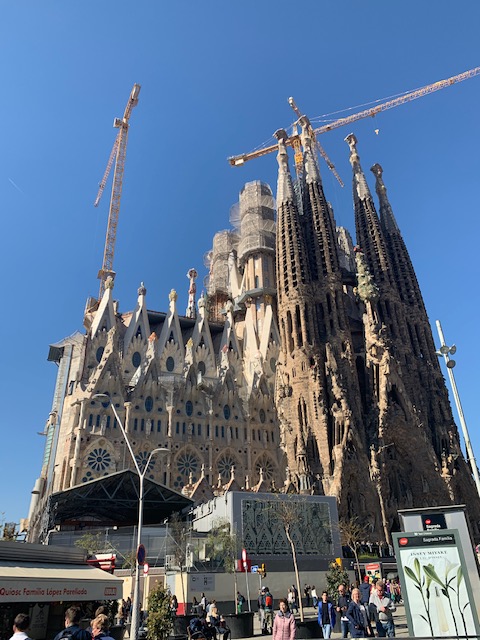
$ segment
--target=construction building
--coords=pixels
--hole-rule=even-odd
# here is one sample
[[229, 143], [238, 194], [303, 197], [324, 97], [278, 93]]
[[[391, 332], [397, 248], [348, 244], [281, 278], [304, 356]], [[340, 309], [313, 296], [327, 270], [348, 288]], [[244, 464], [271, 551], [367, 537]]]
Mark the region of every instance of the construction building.
[[196, 302], [195, 269], [190, 269], [187, 312], [179, 313], [177, 292], [171, 291], [167, 312], [148, 310], [146, 289], [142, 282], [134, 310], [123, 313], [114, 297], [114, 279], [108, 274], [101, 299], [88, 301], [84, 318], [85, 334], [77, 333], [50, 347], [49, 359], [59, 365], [51, 413], [46, 424], [46, 448], [41, 472], [33, 492], [29, 520], [29, 539], [44, 541], [51, 527], [108, 526], [115, 518], [115, 512], [79, 522], [72, 513], [66, 521], [55, 517], [55, 495], [134, 466], [108, 400], [95, 395], [107, 394], [122, 420], [140, 466], [146, 464], [150, 451], [159, 446], [170, 452], [150, 459], [147, 478], [199, 503], [227, 491], [285, 492], [336, 496], [341, 519], [359, 515], [373, 539], [391, 543], [390, 531], [399, 529], [398, 509], [467, 503], [474, 536], [479, 537], [480, 503], [469, 468], [463, 456], [418, 281], [388, 198], [380, 165], [373, 166], [379, 203], [378, 213], [361, 165], [354, 135], [348, 137], [352, 167], [357, 250], [347, 230], [336, 226], [334, 213], [325, 196], [309, 126], [303, 126], [301, 170], [291, 177], [284, 137], [278, 135], [278, 181], [276, 206], [270, 186], [254, 181], [242, 188], [238, 205], [232, 212], [232, 229], [216, 234], [208, 259], [207, 293]]

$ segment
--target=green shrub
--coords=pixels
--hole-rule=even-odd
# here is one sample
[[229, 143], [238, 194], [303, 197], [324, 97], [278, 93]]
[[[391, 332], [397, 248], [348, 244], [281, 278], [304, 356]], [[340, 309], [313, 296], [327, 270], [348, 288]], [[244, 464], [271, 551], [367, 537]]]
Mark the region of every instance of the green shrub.
[[148, 640], [165, 640], [171, 632], [173, 624], [172, 613], [170, 607], [171, 596], [160, 586], [150, 592], [148, 599], [148, 616], [147, 620]]

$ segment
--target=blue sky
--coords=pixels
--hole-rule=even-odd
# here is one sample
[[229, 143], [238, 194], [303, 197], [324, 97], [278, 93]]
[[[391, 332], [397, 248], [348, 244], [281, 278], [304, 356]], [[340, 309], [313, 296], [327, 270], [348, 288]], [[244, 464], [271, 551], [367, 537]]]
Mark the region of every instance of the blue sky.
[[[2, 484], [0, 511], [14, 521], [27, 516], [31, 490], [41, 467], [44, 442], [40, 436], [51, 406], [56, 367], [46, 360], [49, 345], [81, 329], [86, 298], [99, 292], [96, 275], [102, 260], [110, 187], [97, 210], [92, 206], [114, 138], [113, 118], [121, 116], [134, 81], [142, 85], [139, 103], [132, 115], [114, 267], [117, 272], [115, 292], [123, 311], [133, 308], [139, 283], [145, 281], [149, 309], [166, 310], [170, 288], [178, 289], [180, 307], [187, 305], [187, 270], [194, 266], [204, 278], [203, 258], [216, 231], [229, 227], [229, 210], [246, 180], [261, 179], [276, 187], [276, 159], [271, 155], [234, 169], [227, 164], [227, 156], [246, 152], [268, 140], [276, 129], [290, 125], [294, 118], [286, 99], [291, 95], [310, 118], [384, 98], [434, 82], [480, 65], [478, 32], [480, 5], [471, 1], [449, 2], [387, 1], [244, 1], [213, 0], [65, 2], [19, 0], [3, 4], [0, 28], [0, 75], [1, 83], [0, 204], [2, 215], [2, 350], [0, 419]], [[365, 172], [375, 162], [382, 164], [389, 197], [416, 269], [431, 321], [441, 320], [447, 342], [458, 345], [455, 373], [474, 449], [480, 457], [477, 404], [479, 361], [477, 353], [479, 207], [478, 202], [480, 76], [324, 136], [320, 140], [347, 186], [342, 190], [323, 163], [322, 170], [326, 194], [334, 208], [337, 223], [354, 231], [350, 167], [345, 136], [353, 130]]]

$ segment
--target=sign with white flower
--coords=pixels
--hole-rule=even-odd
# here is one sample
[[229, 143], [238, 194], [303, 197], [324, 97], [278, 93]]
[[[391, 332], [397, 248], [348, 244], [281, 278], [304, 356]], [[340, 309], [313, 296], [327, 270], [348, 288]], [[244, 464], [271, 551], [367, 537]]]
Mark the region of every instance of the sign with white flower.
[[406, 609], [410, 635], [414, 637], [475, 636], [480, 634], [480, 628], [473, 597], [472, 590], [462, 550], [459, 533], [457, 529], [445, 530], [401, 533], [393, 534], [397, 561]]

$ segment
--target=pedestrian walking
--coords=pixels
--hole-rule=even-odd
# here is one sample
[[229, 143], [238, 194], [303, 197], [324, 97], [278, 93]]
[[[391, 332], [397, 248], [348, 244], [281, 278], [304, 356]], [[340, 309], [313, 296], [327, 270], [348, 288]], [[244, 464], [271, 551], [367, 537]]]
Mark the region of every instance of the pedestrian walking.
[[9, 640], [30, 640], [30, 639], [26, 632], [30, 626], [30, 618], [27, 614], [23, 613], [18, 613], [14, 620], [13, 627], [13, 634]]
[[370, 595], [369, 606], [370, 610], [375, 617], [376, 627], [378, 637], [395, 637], [395, 627], [392, 614], [396, 610], [396, 606], [388, 596], [384, 593], [384, 584], [382, 580], [378, 580], [375, 585], [375, 588]]
[[294, 616], [289, 610], [287, 601], [283, 597], [279, 601], [279, 610], [275, 617], [273, 624], [272, 640], [295, 640], [296, 632], [296, 625]]
[[346, 614], [350, 600], [350, 598], [347, 593], [346, 588], [344, 584], [340, 584], [338, 588], [338, 593], [336, 611], [340, 618], [341, 622], [341, 626], [342, 638], [347, 638], [349, 630], [349, 620]]
[[327, 639], [331, 637], [331, 634], [336, 622], [336, 618], [335, 607], [331, 601], [329, 601], [327, 591], [323, 591], [322, 594], [321, 600], [318, 605], [318, 623], [322, 629], [323, 638]]
[[352, 590], [352, 599], [348, 607], [346, 614], [349, 621], [349, 625], [350, 633], [352, 638], [365, 638], [374, 636], [370, 623], [368, 611], [368, 605], [361, 603], [361, 598], [360, 591], [357, 587]]

